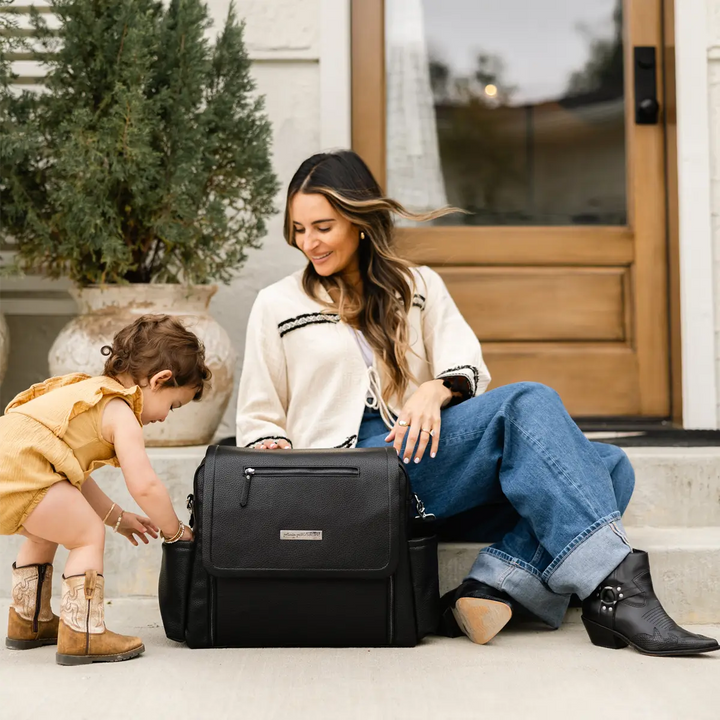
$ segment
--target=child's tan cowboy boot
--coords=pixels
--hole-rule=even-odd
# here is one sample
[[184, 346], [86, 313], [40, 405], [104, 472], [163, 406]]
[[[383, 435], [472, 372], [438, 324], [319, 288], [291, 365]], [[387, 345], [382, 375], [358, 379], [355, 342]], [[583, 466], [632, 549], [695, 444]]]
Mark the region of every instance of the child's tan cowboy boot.
[[80, 665], [98, 662], [111, 662], [125, 660], [139, 656], [145, 649], [141, 640], [137, 637], [118, 635], [106, 629], [104, 621], [104, 577], [95, 571], [88, 571], [83, 575], [63, 577], [62, 601], [56, 661], [61, 665]]
[[57, 643], [59, 618], [53, 614], [51, 609], [52, 575], [53, 568], [51, 564], [33, 564], [18, 568], [13, 563], [12, 570], [12, 600], [9, 612], [6, 646], [11, 649], [24, 650]]

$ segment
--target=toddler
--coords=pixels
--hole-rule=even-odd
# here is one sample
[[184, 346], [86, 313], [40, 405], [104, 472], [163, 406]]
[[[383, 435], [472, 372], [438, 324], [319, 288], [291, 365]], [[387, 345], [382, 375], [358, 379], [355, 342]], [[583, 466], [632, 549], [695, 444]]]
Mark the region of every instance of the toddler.
[[[164, 421], [169, 413], [202, 396], [212, 373], [206, 368], [203, 344], [177, 320], [167, 315], [145, 315], [120, 331], [102, 351], [107, 357], [103, 376], [93, 377], [78, 373], [49, 379], [16, 396], [0, 419], [0, 534], [22, 534], [25, 538], [12, 569], [13, 577], [6, 646], [15, 650], [57, 644], [56, 661], [63, 666], [132, 659], [145, 651], [141, 639], [115, 634], [105, 628], [103, 560], [106, 524], [134, 544], [160, 535], [168, 543], [192, 539], [192, 532], [177, 518], [167, 490], [153, 470], [144, 446], [142, 425]], [[89, 475], [103, 464], [121, 468], [129, 493], [147, 517], [124, 511], [105, 494]], [[51, 611], [52, 565], [58, 544], [70, 550], [63, 577], [60, 618]]]

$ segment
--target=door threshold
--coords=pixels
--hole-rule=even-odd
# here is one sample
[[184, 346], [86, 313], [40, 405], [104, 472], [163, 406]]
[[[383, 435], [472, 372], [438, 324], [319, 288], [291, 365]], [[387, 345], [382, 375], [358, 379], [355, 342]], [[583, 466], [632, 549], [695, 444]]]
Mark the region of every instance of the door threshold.
[[589, 440], [612, 444], [622, 447], [711, 447], [720, 446], [720, 430], [686, 430], [669, 420], [663, 419], [635, 418], [584, 418], [575, 420]]

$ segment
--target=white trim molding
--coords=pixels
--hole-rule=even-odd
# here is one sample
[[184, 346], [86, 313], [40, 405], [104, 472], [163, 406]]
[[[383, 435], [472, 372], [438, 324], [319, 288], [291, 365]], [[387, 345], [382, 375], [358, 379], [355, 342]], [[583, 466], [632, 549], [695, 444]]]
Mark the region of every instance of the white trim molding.
[[682, 369], [683, 424], [686, 429], [714, 429], [718, 428], [715, 329], [713, 278], [713, 256], [711, 210], [710, 136], [709, 127], [707, 19], [706, 0], [675, 0], [675, 42], [676, 46], [678, 171]]
[[320, 140], [321, 150], [346, 149], [351, 148], [351, 19], [350, 0], [320, 0]]

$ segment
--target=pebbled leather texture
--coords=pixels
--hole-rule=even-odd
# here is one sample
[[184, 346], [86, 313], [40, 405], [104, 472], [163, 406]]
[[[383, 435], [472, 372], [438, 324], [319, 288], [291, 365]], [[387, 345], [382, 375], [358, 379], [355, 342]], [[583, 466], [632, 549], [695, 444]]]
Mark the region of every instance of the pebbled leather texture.
[[[337, 450], [291, 450], [278, 453], [211, 446], [194, 477], [194, 542], [164, 545], [160, 584], [161, 613], [167, 636], [193, 647], [324, 646], [413, 646], [437, 624], [438, 591], [436, 538], [429, 537], [410, 543], [412, 532], [407, 475], [392, 448]], [[323, 531], [323, 540], [280, 540], [280, 530]], [[245, 476], [247, 466], [256, 471], [249, 482]]]
[[653, 655], [687, 655], [720, 649], [716, 640], [692, 633], [679, 626], [666, 612], [654, 592], [647, 553], [635, 549], [589, 597], [584, 600], [582, 618], [593, 644], [619, 649], [630, 644], [642, 653]]
[[420, 637], [437, 632], [440, 616], [440, 605], [438, 563], [438, 538], [434, 536], [413, 538], [409, 541], [410, 565], [414, 594], [417, 630]]
[[162, 559], [158, 590], [158, 598], [163, 624], [168, 638], [180, 642], [185, 641], [185, 629], [187, 622], [187, 615], [192, 567], [195, 551], [195, 541], [179, 541], [171, 544], [162, 543]]
[[[363, 449], [346, 452], [334, 450], [306, 450], [269, 453], [257, 450], [215, 446], [208, 449], [203, 518], [206, 529], [203, 556], [206, 571], [218, 577], [359, 577], [387, 577], [395, 571], [399, 556], [401, 473], [396, 455], [392, 449]], [[322, 533], [320, 540], [283, 540], [282, 531]], [[249, 468], [253, 471], [252, 482], [248, 482], [246, 472]]]

